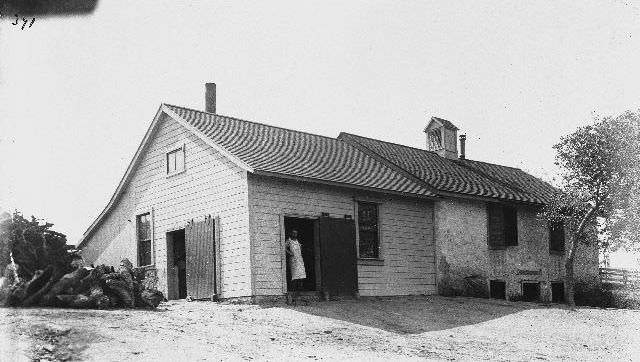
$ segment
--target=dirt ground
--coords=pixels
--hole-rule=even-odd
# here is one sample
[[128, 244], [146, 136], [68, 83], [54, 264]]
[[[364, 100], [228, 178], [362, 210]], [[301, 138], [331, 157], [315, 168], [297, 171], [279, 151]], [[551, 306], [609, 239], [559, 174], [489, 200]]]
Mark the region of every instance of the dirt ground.
[[558, 305], [544, 305], [469, 298], [431, 297], [386, 298], [323, 302], [291, 307], [284, 305], [244, 305], [178, 301], [162, 303], [157, 311], [117, 310], [109, 311], [43, 309], [0, 309], [0, 361], [77, 361], [151, 361], [304, 360], [344, 360], [373, 361], [377, 360], [534, 361], [640, 361], [640, 311], [581, 308], [574, 312]]

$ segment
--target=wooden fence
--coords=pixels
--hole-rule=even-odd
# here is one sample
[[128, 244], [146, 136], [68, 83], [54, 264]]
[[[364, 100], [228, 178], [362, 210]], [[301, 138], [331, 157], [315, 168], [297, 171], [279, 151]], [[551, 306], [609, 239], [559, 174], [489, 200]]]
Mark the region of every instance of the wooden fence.
[[640, 285], [640, 271], [636, 270], [632, 270], [609, 268], [599, 268], [600, 278], [603, 283], [620, 284], [633, 284]]

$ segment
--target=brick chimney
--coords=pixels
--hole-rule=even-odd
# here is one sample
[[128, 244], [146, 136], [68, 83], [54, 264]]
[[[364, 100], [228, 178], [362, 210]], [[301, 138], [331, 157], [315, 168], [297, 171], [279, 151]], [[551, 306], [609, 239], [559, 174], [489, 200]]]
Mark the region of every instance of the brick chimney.
[[445, 158], [452, 159], [458, 159], [457, 138], [457, 132], [458, 128], [449, 121], [438, 117], [432, 117], [429, 123], [424, 129], [427, 139], [427, 150], [432, 151]]
[[216, 113], [216, 84], [214, 83], [205, 83], [205, 112], [212, 113]]

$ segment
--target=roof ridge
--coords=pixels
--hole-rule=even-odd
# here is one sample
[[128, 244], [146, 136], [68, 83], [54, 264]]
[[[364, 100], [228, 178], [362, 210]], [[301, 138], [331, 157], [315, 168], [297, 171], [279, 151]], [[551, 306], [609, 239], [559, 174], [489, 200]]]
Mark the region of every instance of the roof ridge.
[[[439, 157], [436, 152], [423, 149], [415, 147], [378, 139], [358, 135], [347, 132], [339, 132], [342, 134], [363, 138], [380, 142], [399, 146], [420, 151], [432, 154], [434, 154]], [[522, 171], [527, 173], [521, 169], [517, 167], [509, 166], [482, 161], [469, 159], [468, 158], [462, 159], [449, 159], [442, 157], [441, 159], [455, 162], [460, 161], [466, 161], [477, 162], [497, 166], [503, 167], [510, 168]]]
[[193, 111], [214, 116], [230, 119], [236, 121], [248, 123], [272, 128], [279, 129], [291, 132], [305, 134], [318, 137], [325, 138], [336, 141], [339, 141], [337, 137], [332, 137], [313, 133], [304, 131], [296, 130], [279, 126], [276, 126], [260, 122], [248, 120], [232, 116], [225, 115], [203, 111], [187, 107], [179, 106], [167, 103], [163, 103], [164, 105], [172, 107], [180, 108], [186, 110]]
[[358, 135], [347, 132], [340, 132], [340, 134], [344, 134], [346, 135], [358, 137], [375, 141], [390, 144], [399, 146], [416, 150], [428, 153], [433, 154], [439, 157], [436, 152], [423, 149], [411, 146], [401, 144], [393, 142], [382, 140], [377, 139], [369, 137], [363, 136]]
[[459, 159], [456, 161], [462, 161], [460, 162], [468, 161], [482, 163], [486, 164], [491, 165], [509, 168], [517, 170], [519, 170], [526, 173], [525, 171], [518, 167], [509, 166], [493, 163], [484, 161], [474, 160], [465, 158], [463, 159]]

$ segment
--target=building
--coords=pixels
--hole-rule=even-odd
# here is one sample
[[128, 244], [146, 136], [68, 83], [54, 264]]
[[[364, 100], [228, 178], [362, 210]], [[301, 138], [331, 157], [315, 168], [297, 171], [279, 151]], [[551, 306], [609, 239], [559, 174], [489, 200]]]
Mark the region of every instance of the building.
[[[457, 128], [449, 121], [433, 117], [425, 129], [428, 148], [423, 150], [344, 133], [336, 139], [223, 116], [215, 112], [215, 84], [206, 84], [206, 112], [162, 104], [110, 202], [78, 242], [86, 262], [117, 265], [124, 256], [157, 271], [160, 287], [170, 299], [186, 297], [207, 298], [214, 294], [221, 298], [279, 298], [292, 289], [288, 283], [285, 235], [294, 228], [299, 231], [307, 273], [303, 290], [338, 295], [380, 296], [385, 295], [460, 294], [547, 300], [558, 298], [563, 277], [564, 231], [553, 230], [536, 218], [536, 211], [553, 193], [553, 187], [518, 169], [464, 159], [464, 140], [458, 157]], [[577, 277], [589, 280], [597, 277], [598, 250], [583, 250], [578, 256]]]

